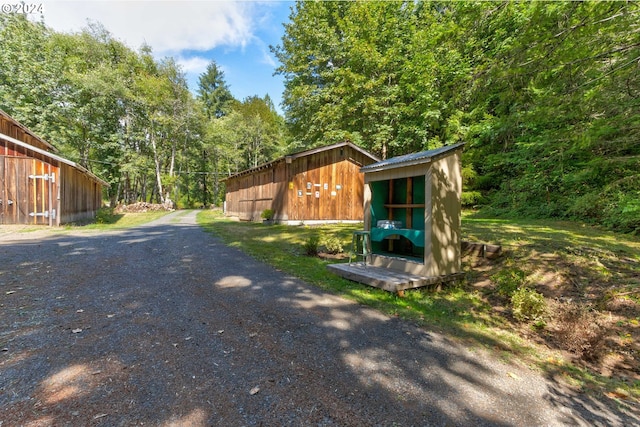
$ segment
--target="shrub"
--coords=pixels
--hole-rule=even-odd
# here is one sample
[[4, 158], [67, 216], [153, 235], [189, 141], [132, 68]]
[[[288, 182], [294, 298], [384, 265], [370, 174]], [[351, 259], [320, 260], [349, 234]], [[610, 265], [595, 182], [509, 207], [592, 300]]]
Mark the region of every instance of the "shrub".
[[110, 224], [114, 222], [114, 212], [113, 208], [107, 207], [103, 207], [98, 210], [96, 214], [95, 221], [98, 224]]
[[303, 245], [305, 252], [305, 254], [310, 256], [314, 256], [318, 254], [318, 249], [320, 241], [319, 235], [313, 234], [306, 239]]
[[539, 322], [547, 311], [547, 306], [544, 296], [535, 290], [525, 287], [518, 288], [512, 295], [511, 298], [512, 311], [515, 318], [520, 321], [532, 321]]
[[465, 207], [471, 207], [484, 204], [485, 203], [485, 199], [479, 191], [462, 191], [461, 196], [461, 205]]
[[507, 297], [512, 296], [517, 289], [523, 287], [526, 281], [526, 272], [516, 267], [514, 268], [505, 268], [490, 277], [492, 283], [494, 283], [496, 292], [500, 295]]
[[271, 220], [273, 217], [274, 213], [272, 209], [266, 209], [262, 211], [261, 216], [264, 220]]
[[343, 247], [341, 243], [340, 239], [334, 236], [329, 236], [324, 239], [324, 246], [327, 252], [331, 254], [337, 254], [343, 252]]

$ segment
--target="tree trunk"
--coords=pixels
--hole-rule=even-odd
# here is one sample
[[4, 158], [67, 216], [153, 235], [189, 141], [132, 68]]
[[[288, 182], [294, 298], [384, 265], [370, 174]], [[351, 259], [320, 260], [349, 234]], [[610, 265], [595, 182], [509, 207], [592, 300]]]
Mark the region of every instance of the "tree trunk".
[[[205, 208], [208, 204], [208, 197], [207, 182], [206, 175], [204, 172], [202, 175], [201, 173], [203, 188], [203, 204]], [[205, 149], [203, 149], [202, 153], [203, 165], [206, 165], [207, 159], [207, 153]], [[203, 170], [205, 169], [203, 166]]]
[[[175, 138], [173, 144], [172, 142], [171, 159], [170, 158], [169, 177], [173, 179], [174, 173], [176, 154], [176, 145]], [[170, 189], [168, 188], [167, 187], [166, 192], [165, 201], [170, 199]], [[174, 185], [175, 187], [175, 182]]]
[[157, 193], [160, 198], [160, 203], [164, 204], [165, 201], [162, 183], [161, 172], [161, 167], [157, 147], [155, 136], [152, 128], [150, 135], [151, 144], [152, 146], [154, 159], [156, 179], [157, 189]]

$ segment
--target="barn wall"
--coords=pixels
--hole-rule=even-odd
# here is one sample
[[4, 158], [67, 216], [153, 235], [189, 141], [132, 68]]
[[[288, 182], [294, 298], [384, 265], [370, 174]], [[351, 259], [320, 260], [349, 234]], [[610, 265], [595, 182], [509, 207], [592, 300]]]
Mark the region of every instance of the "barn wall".
[[[46, 162], [34, 158], [24, 157], [0, 156], [0, 224], [19, 224], [52, 225], [56, 224], [55, 212], [58, 180], [48, 179], [52, 174], [57, 178], [59, 174], [59, 168]], [[42, 178], [46, 175], [47, 179]]]
[[54, 225], [93, 217], [102, 204], [102, 183], [94, 176], [82, 168], [53, 154], [54, 147], [34, 134], [28, 129], [0, 110], [0, 133], [30, 146], [26, 147], [10, 141], [5, 138], [0, 138], [0, 224], [31, 224]]
[[273, 164], [266, 168], [249, 174], [231, 178], [226, 181], [226, 211], [228, 216], [236, 216], [243, 220], [257, 221], [261, 219], [262, 212], [266, 209], [272, 209], [279, 215], [287, 214], [278, 207], [284, 206], [281, 198], [283, 197], [282, 189], [285, 179], [284, 166], [284, 162]]
[[317, 220], [321, 221], [334, 220], [348, 220], [363, 221], [363, 202], [364, 186], [363, 175], [359, 170], [361, 166], [372, 163], [370, 158], [357, 151], [345, 146], [294, 159], [289, 165], [288, 206], [288, 220], [293, 221]]
[[[12, 119], [0, 111], [0, 133], [4, 134], [38, 148], [48, 151], [52, 149], [52, 146], [43, 141], [39, 138], [35, 137], [29, 133], [25, 127], [19, 124]], [[11, 143], [7, 143], [0, 147], [0, 155], [24, 155], [23, 151], [15, 149]]]
[[345, 220], [363, 221], [363, 174], [358, 170], [364, 165], [371, 164], [374, 160], [365, 154], [348, 146], [340, 146], [332, 149], [322, 150], [308, 155], [294, 156], [267, 165], [262, 169], [230, 178], [226, 182], [226, 216], [236, 216], [242, 220], [260, 221], [262, 212], [266, 209], [273, 209], [275, 221], [324, 221]]
[[60, 223], [67, 223], [81, 220], [94, 218], [97, 212], [102, 205], [102, 186], [81, 171], [69, 165], [63, 164], [61, 166], [60, 193]]

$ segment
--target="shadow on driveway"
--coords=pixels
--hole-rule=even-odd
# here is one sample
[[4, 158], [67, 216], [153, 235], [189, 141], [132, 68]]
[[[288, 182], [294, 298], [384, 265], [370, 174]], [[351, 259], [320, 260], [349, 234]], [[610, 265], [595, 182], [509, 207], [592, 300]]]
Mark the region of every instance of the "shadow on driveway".
[[93, 232], [51, 233], [36, 239], [4, 233], [0, 239], [0, 425], [153, 425], [160, 426], [263, 425], [397, 425], [412, 426], [445, 425], [529, 426], [536, 425], [637, 425], [639, 415], [572, 393], [548, 382], [530, 370], [491, 359], [480, 350], [471, 351], [436, 334], [311, 287], [222, 244], [195, 225], [195, 211], [179, 211], [141, 227], [101, 234]]

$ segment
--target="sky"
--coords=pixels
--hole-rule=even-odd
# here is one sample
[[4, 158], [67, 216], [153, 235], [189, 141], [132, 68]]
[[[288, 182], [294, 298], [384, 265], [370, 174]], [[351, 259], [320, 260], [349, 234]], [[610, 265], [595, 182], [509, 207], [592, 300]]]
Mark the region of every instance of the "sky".
[[279, 113], [282, 114], [281, 100], [284, 88], [282, 75], [273, 76], [278, 63], [268, 46], [281, 44], [281, 39], [284, 32], [283, 23], [287, 22], [294, 1], [165, 0], [71, 0], [44, 0], [43, 5], [44, 24], [59, 32], [71, 33], [81, 31], [90, 22], [99, 22], [118, 40], [137, 51], [144, 43], [151, 47], [156, 58], [173, 57], [185, 72], [190, 89], [195, 95], [198, 85], [198, 78], [205, 70], [207, 66], [213, 59], [222, 71], [233, 96], [239, 100], [256, 95], [262, 97], [267, 94], [271, 97]]

